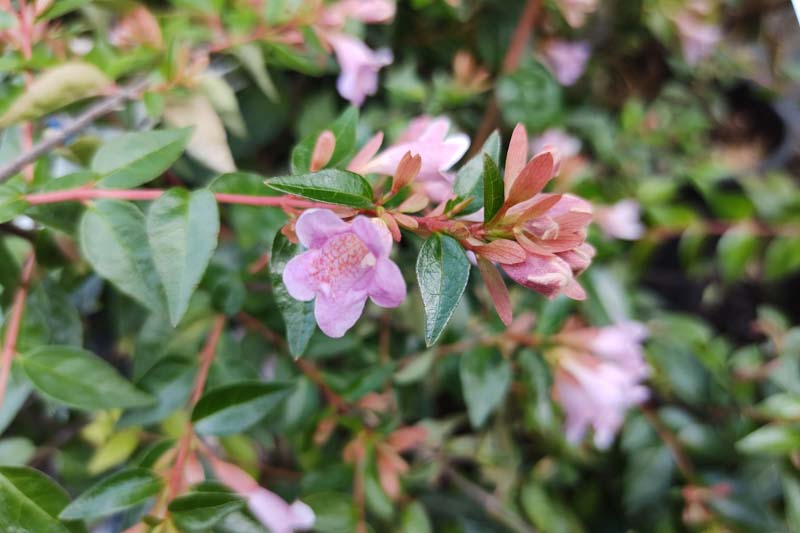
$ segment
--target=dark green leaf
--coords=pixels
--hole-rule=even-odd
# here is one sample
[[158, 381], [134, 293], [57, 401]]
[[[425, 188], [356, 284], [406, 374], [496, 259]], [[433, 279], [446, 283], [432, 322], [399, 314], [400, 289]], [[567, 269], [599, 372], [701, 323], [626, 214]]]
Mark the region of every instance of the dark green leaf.
[[[336, 140], [336, 145], [330, 160], [325, 167], [336, 167], [351, 155], [354, 151], [356, 140], [356, 133], [358, 122], [358, 109], [351, 106], [344, 111], [328, 129], [333, 133]], [[304, 138], [294, 149], [291, 156], [291, 168], [293, 174], [300, 174], [309, 172], [312, 153], [318, 137], [323, 130], [318, 130]]]
[[69, 503], [69, 497], [66, 492], [47, 476], [29, 467], [0, 467], [0, 530], [11, 532], [44, 532], [61, 533], [85, 531], [82, 526], [74, 524], [65, 524], [58, 521], [58, 513]]
[[800, 267], [800, 237], [788, 236], [780, 236], [773, 239], [767, 248], [764, 261], [764, 275], [767, 280], [774, 280], [783, 277], [797, 271]]
[[717, 248], [720, 270], [723, 279], [728, 282], [734, 281], [742, 277], [745, 273], [746, 268], [756, 252], [758, 248], [758, 237], [749, 232], [744, 228], [733, 228], [725, 233], [719, 241]]
[[456, 175], [453, 187], [453, 190], [459, 198], [474, 198], [463, 212], [465, 214], [473, 213], [483, 207], [484, 193], [483, 177], [484, 165], [484, 157], [488, 155], [494, 161], [498, 161], [500, 156], [500, 136], [496, 130], [487, 140], [482, 147], [481, 152], [477, 154], [465, 164], [461, 168]]
[[83, 493], [62, 511], [59, 516], [63, 519], [88, 519], [110, 515], [122, 510], [135, 506], [158, 494], [163, 487], [163, 479], [158, 475], [150, 470], [142, 468], [130, 468], [115, 473], [101, 480]]
[[27, 399], [31, 391], [31, 386], [21, 370], [19, 363], [15, 362], [12, 367], [8, 380], [2, 406], [0, 406], [0, 434], [2, 434], [15, 417]]
[[207, 531], [227, 515], [242, 508], [245, 502], [237, 495], [227, 492], [198, 492], [181, 496], [173, 500], [168, 508], [173, 521], [181, 531], [191, 532]]
[[14, 187], [7, 185], [0, 185], [0, 222], [5, 222], [10, 220], [23, 213], [28, 205], [24, 199], [22, 192]]
[[150, 406], [126, 410], [118, 422], [117, 427], [143, 426], [159, 422], [184, 405], [189, 396], [192, 386], [196, 369], [187, 362], [176, 357], [168, 357], [157, 362], [135, 385], [156, 398], [155, 404]]
[[484, 169], [483, 173], [484, 195], [484, 222], [487, 223], [492, 220], [503, 205], [504, 197], [504, 181], [499, 169], [496, 164], [488, 154], [484, 154]]
[[97, 174], [103, 176], [97, 185], [106, 188], [132, 188], [143, 184], [157, 177], [166, 170], [179, 158], [190, 138], [191, 130], [186, 128], [126, 133], [112, 139], [101, 146], [94, 155], [90, 169]]
[[477, 347], [463, 354], [460, 360], [460, 376], [462, 389], [470, 420], [473, 427], [480, 427], [502, 401], [505, 396], [511, 381], [511, 368], [509, 362], [503, 358], [496, 349], [488, 347]]
[[317, 201], [359, 208], [369, 208], [373, 206], [372, 196], [373, 192], [370, 183], [360, 175], [348, 171], [335, 169], [327, 169], [313, 173], [271, 178], [264, 181], [268, 186], [280, 192], [291, 194]]
[[431, 346], [437, 341], [454, 312], [468, 281], [470, 265], [462, 248], [456, 240], [449, 236], [435, 234], [422, 245], [416, 264], [416, 271], [425, 311], [425, 333], [427, 346]]
[[523, 123], [530, 131], [540, 131], [555, 122], [561, 113], [562, 103], [561, 89], [558, 83], [544, 66], [537, 62], [531, 61], [524, 65], [512, 74], [501, 77], [497, 84], [496, 95], [504, 119], [507, 124]]
[[290, 353], [296, 357], [302, 356], [316, 327], [316, 322], [314, 316], [314, 301], [300, 301], [291, 297], [283, 282], [282, 274], [287, 262], [301, 252], [301, 246], [291, 243], [283, 234], [279, 233], [275, 235], [270, 262], [270, 270], [274, 297], [283, 317], [286, 329], [286, 337]]
[[103, 360], [91, 353], [79, 348], [70, 346], [40, 346], [19, 357], [18, 360], [30, 381], [39, 392], [56, 401], [77, 408], [91, 410], [141, 406], [153, 402], [152, 397], [137, 389], [115, 371], [113, 367]]
[[183, 189], [172, 189], [153, 202], [147, 213], [147, 232], [154, 262], [166, 294], [171, 322], [175, 327], [185, 313], [192, 295], [203, 275], [210, 259], [216, 247], [219, 230], [219, 214], [213, 193], [203, 189], [190, 192]]
[[99, 200], [87, 209], [81, 221], [79, 230], [82, 253], [98, 274], [109, 280], [123, 292], [155, 312], [164, 311], [164, 299], [163, 292], [147, 241], [147, 234], [145, 230], [145, 217], [137, 207], [132, 204], [116, 200]]
[[268, 383], [252, 381], [232, 384], [211, 390], [201, 397], [192, 413], [192, 420], [198, 433], [210, 435], [227, 435], [241, 432], [252, 426], [265, 417], [283, 400], [287, 397], [291, 389], [291, 385], [287, 383]]
[[800, 449], [800, 427], [787, 425], [773, 425], [775, 424], [762, 427], [754, 431], [736, 443], [736, 447], [739, 452], [747, 454], [780, 455], [788, 454]]

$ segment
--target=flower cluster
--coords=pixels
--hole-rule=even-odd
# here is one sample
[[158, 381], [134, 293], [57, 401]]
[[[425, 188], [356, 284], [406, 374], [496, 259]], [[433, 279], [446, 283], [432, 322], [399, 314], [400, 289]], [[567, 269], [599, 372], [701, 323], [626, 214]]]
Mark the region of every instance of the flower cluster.
[[560, 403], [566, 414], [566, 435], [568, 440], [574, 443], [582, 439], [590, 426], [594, 431], [594, 443], [599, 449], [608, 447], [621, 426], [627, 410], [647, 399], [649, 391], [640, 383], [649, 375], [649, 367], [645, 361], [641, 344], [648, 335], [647, 327], [637, 322], [624, 322], [611, 326], [599, 328], [569, 328], [557, 335], [558, 346], [547, 354], [556, 362], [555, 381], [553, 391], [554, 399]]

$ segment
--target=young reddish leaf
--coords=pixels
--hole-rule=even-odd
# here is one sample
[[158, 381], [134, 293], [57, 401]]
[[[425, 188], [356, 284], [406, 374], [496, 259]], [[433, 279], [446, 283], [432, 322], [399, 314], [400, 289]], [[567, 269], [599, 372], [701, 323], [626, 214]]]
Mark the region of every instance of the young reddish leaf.
[[517, 178], [511, 186], [505, 202], [505, 206], [509, 207], [529, 199], [541, 191], [551, 178], [553, 174], [553, 167], [554, 161], [551, 152], [545, 152], [532, 159], [522, 170]]
[[401, 239], [401, 234], [396, 219], [390, 214], [385, 212], [380, 215], [381, 220], [385, 223], [391, 233], [392, 237], [395, 242], [399, 242]]
[[416, 230], [419, 226], [417, 220], [410, 216], [400, 213], [393, 213], [393, 216], [399, 225], [411, 230]]
[[490, 260], [505, 264], [511, 264], [518, 263], [525, 260], [526, 255], [524, 249], [517, 243], [513, 241], [504, 239], [499, 239], [486, 244], [475, 247], [474, 251]]
[[524, 167], [527, 159], [528, 139], [525, 127], [521, 124], [517, 124], [512, 134], [510, 141], [505, 164], [505, 170], [504, 179], [506, 196], [510, 191], [511, 187], [517, 177]]
[[554, 194], [550, 195], [541, 195], [542, 199], [525, 208], [519, 215], [511, 215], [507, 218], [513, 218], [518, 224], [543, 215], [553, 207], [561, 200], [562, 196], [561, 194]]
[[329, 130], [324, 130], [318, 137], [313, 149], [310, 164], [310, 171], [315, 172], [322, 169], [330, 160], [336, 147], [336, 139], [333, 133]]
[[478, 256], [478, 267], [485, 284], [495, 306], [497, 313], [504, 325], [509, 326], [512, 321], [512, 308], [509, 297], [509, 293], [501, 274], [495, 266], [489, 261], [483, 257]]
[[429, 201], [427, 197], [423, 194], [414, 193], [403, 201], [398, 207], [397, 210], [404, 213], [411, 213], [419, 211], [423, 209], [427, 206]]
[[353, 158], [347, 167], [347, 170], [354, 172], [360, 172], [360, 170], [369, 160], [373, 158], [378, 151], [383, 141], [383, 132], [378, 132], [365, 143], [365, 144]]
[[392, 195], [396, 194], [399, 190], [413, 181], [420, 172], [422, 160], [420, 155], [418, 154], [412, 156], [409, 150], [403, 157], [399, 163], [393, 178], [391, 190]]
[[401, 453], [411, 449], [422, 442], [426, 439], [427, 431], [425, 427], [420, 425], [414, 425], [400, 428], [391, 433], [387, 439], [387, 443], [396, 451]]

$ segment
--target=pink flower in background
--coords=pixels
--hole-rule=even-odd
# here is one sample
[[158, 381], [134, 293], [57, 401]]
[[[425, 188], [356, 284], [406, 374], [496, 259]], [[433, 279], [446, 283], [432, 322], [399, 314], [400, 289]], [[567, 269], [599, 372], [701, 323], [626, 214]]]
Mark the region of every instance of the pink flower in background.
[[624, 368], [633, 375], [642, 378], [649, 375], [649, 368], [644, 358], [642, 343], [650, 335], [646, 325], [633, 321], [625, 321], [614, 325], [600, 328], [590, 342], [589, 346], [593, 354], [607, 361], [612, 362]]
[[591, 53], [590, 45], [585, 41], [572, 42], [559, 40], [551, 40], [544, 44], [542, 51], [544, 61], [560, 84], [567, 86], [571, 86], [583, 75]]
[[561, 405], [566, 415], [566, 438], [573, 443], [580, 441], [590, 427], [594, 430], [594, 443], [599, 449], [607, 448], [622, 425], [626, 411], [630, 408], [643, 402], [648, 396], [648, 389], [639, 383], [640, 377], [620, 366], [590, 355], [561, 348], [558, 354], [558, 367], [556, 371], [553, 392], [554, 399]]
[[564, 260], [557, 256], [528, 253], [525, 260], [518, 263], [501, 265], [506, 274], [516, 282], [521, 285], [536, 291], [551, 299], [562, 293], [573, 299], [582, 300], [586, 298], [586, 292], [574, 278], [571, 266]]
[[588, 15], [596, 11], [598, 4], [598, 0], [556, 0], [557, 4], [568, 24], [574, 28], [583, 26]]
[[722, 38], [722, 33], [720, 27], [704, 20], [710, 8], [702, 2], [694, 2], [677, 14], [674, 20], [681, 42], [684, 58], [689, 65], [694, 65], [711, 54]]
[[451, 122], [445, 117], [420, 116], [412, 120], [406, 130], [397, 141], [375, 157], [370, 157], [374, 154], [360, 154], [359, 161], [350, 167], [350, 170], [364, 174], [371, 173], [390, 175], [394, 174], [400, 161], [407, 152], [421, 157], [421, 167], [415, 181], [433, 201], [440, 202], [446, 200], [451, 194], [454, 175], [447, 171], [462, 157], [469, 147], [470, 141], [467, 135], [460, 133], [448, 134]]
[[614, 205], [598, 209], [596, 220], [598, 224], [606, 235], [613, 238], [627, 240], [635, 240], [639, 239], [644, 235], [645, 229], [640, 219], [640, 206], [635, 200], [627, 199], [618, 202]]
[[316, 517], [312, 509], [306, 504], [298, 500], [290, 504], [285, 501], [278, 495], [262, 487], [246, 472], [234, 465], [215, 458], [210, 458], [212, 467], [219, 481], [246, 498], [249, 509], [256, 518], [273, 533], [289, 533], [311, 529], [314, 525]]
[[396, 10], [395, 2], [391, 0], [342, 0], [331, 5], [324, 9], [321, 22], [326, 26], [340, 29], [345, 23], [347, 18], [351, 18], [366, 24], [377, 24], [389, 22], [394, 18]]
[[341, 72], [337, 80], [337, 89], [341, 96], [357, 106], [362, 105], [367, 95], [374, 95], [378, 87], [378, 73], [380, 69], [392, 63], [393, 57], [389, 49], [372, 50], [357, 38], [341, 33], [327, 34], [327, 39], [333, 48], [340, 66]]
[[341, 337], [352, 327], [361, 315], [368, 297], [378, 306], [390, 308], [400, 306], [406, 295], [406, 284], [398, 267], [389, 257], [392, 245], [392, 237], [382, 220], [358, 216], [350, 223], [344, 222], [328, 209], [309, 209], [302, 214], [297, 221], [295, 229], [299, 242], [309, 250], [288, 261], [283, 274], [283, 280], [289, 293], [293, 298], [303, 301], [316, 299], [314, 309], [316, 320], [321, 330], [330, 337]]

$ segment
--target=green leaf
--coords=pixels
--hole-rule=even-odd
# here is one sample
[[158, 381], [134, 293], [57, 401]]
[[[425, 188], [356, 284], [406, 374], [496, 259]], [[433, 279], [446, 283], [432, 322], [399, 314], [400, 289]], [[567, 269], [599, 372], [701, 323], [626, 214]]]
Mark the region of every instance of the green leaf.
[[126, 410], [117, 423], [117, 427], [144, 426], [162, 421], [177, 409], [185, 405], [191, 390], [196, 370], [194, 366], [182, 359], [174, 356], [170, 356], [159, 361], [143, 375], [136, 385], [156, 398], [155, 404], [145, 407]]
[[780, 236], [773, 239], [767, 248], [764, 261], [764, 275], [767, 280], [773, 280], [781, 278], [795, 272], [800, 269], [800, 237], [788, 236]]
[[800, 531], [800, 481], [796, 477], [789, 473], [785, 473], [782, 477], [783, 492], [785, 505], [785, 512], [790, 531]]
[[104, 409], [142, 406], [152, 402], [153, 398], [136, 388], [116, 372], [112, 366], [95, 355], [80, 348], [69, 346], [40, 346], [19, 357], [18, 360], [33, 386], [41, 393], [54, 400], [72, 407], [94, 411]]
[[0, 407], [0, 434], [2, 434], [15, 417], [27, 399], [31, 391], [31, 387], [20, 367], [19, 363], [15, 362], [12, 367], [7, 384], [3, 403]]
[[163, 482], [161, 477], [148, 469], [140, 468], [130, 468], [115, 473], [101, 480], [83, 493], [62, 511], [59, 516], [63, 519], [90, 519], [110, 515], [122, 510], [135, 506], [158, 494], [162, 490]]
[[462, 389], [467, 408], [470, 421], [473, 427], [480, 427], [494, 410], [502, 401], [505, 396], [511, 381], [511, 368], [509, 362], [503, 358], [496, 349], [482, 346], [471, 350], [462, 355], [460, 361], [460, 376]]
[[98, 274], [110, 281], [120, 290], [154, 312], [164, 311], [164, 296], [155, 266], [152, 259], [145, 228], [145, 218], [141, 211], [133, 204], [116, 200], [100, 200], [92, 204], [83, 215], [79, 228], [80, 245], [83, 255]]
[[437, 341], [454, 312], [464, 291], [468, 280], [470, 265], [462, 248], [456, 240], [448, 236], [435, 234], [422, 245], [416, 264], [416, 270], [425, 312], [425, 333], [427, 346], [431, 346]]
[[208, 531], [227, 515], [244, 507], [245, 502], [237, 495], [227, 492], [198, 492], [184, 495], [174, 499], [170, 504], [168, 508], [173, 521], [179, 530], [191, 533], [197, 531]]
[[325, 129], [329, 129], [334, 135], [336, 143], [332, 156], [326, 167], [335, 167], [345, 161], [354, 152], [356, 144], [356, 133], [359, 115], [357, 108], [351, 106], [344, 111], [329, 128], [320, 129], [305, 137], [293, 150], [291, 156], [291, 169], [293, 174], [301, 174], [309, 172], [312, 153], [319, 134]]
[[241, 432], [249, 428], [268, 415], [283, 400], [287, 397], [291, 389], [291, 384], [274, 382], [268, 383], [251, 381], [232, 384], [211, 390], [202, 396], [192, 412], [192, 420], [198, 433], [209, 435], [227, 435]]
[[754, 431], [736, 443], [736, 449], [740, 452], [745, 454], [782, 455], [788, 454], [800, 449], [800, 427], [796, 426], [773, 425], [764, 426]]
[[496, 164], [488, 154], [484, 154], [483, 158], [484, 168], [483, 176], [484, 192], [484, 222], [487, 223], [491, 221], [503, 205], [504, 197], [504, 181], [499, 169]]
[[286, 337], [290, 353], [296, 357], [302, 356], [316, 327], [313, 301], [300, 301], [291, 297], [283, 282], [283, 271], [288, 261], [300, 253], [301, 249], [300, 245], [291, 243], [283, 234], [279, 233], [275, 236], [270, 259], [270, 270], [273, 292], [278, 307], [283, 317], [286, 331]]
[[261, 49], [259, 45], [255, 43], [249, 43], [232, 48], [230, 51], [239, 61], [252, 77], [265, 96], [274, 102], [280, 101], [279, 95], [266, 67], [265, 60]]
[[717, 249], [720, 271], [723, 279], [727, 282], [732, 282], [742, 277], [745, 273], [746, 268], [758, 248], [758, 237], [748, 232], [746, 228], [740, 228], [734, 227], [726, 232], [718, 242]]
[[32, 532], [64, 533], [86, 531], [80, 524], [65, 524], [58, 521], [58, 513], [69, 503], [69, 495], [51, 479], [37, 470], [27, 467], [0, 467], [0, 530], [11, 532]]
[[24, 200], [22, 192], [14, 187], [7, 185], [0, 185], [0, 222], [6, 222], [23, 213], [29, 204]]
[[100, 188], [133, 188], [148, 182], [162, 174], [166, 170], [179, 158], [190, 138], [191, 129], [186, 128], [127, 133], [118, 136], [103, 144], [97, 151], [92, 159], [91, 170], [103, 178], [97, 183]]
[[488, 155], [494, 161], [498, 161], [500, 156], [500, 136], [498, 132], [494, 131], [484, 144], [480, 152], [462, 166], [456, 175], [453, 187], [454, 191], [458, 197], [464, 199], [472, 197], [473, 199], [463, 212], [465, 214], [473, 213], [483, 207], [484, 195], [483, 173], [484, 171], [484, 157]]
[[28, 86], [24, 93], [14, 101], [0, 119], [0, 129], [5, 128], [11, 124], [40, 117], [68, 105], [86, 98], [99, 95], [107, 88], [112, 85], [112, 81], [101, 71], [93, 65], [83, 62], [67, 62], [45, 71], [37, 76]]
[[190, 192], [184, 189], [171, 189], [152, 203], [147, 214], [147, 234], [154, 262], [164, 287], [172, 325], [176, 326], [188, 308], [189, 301], [204, 273], [216, 247], [219, 230], [219, 215], [215, 198], [210, 191], [203, 189]]
[[521, 66], [516, 72], [501, 77], [496, 86], [496, 95], [504, 120], [508, 124], [523, 123], [529, 131], [539, 131], [556, 122], [562, 111], [562, 96], [560, 86], [547, 69], [538, 62], [531, 61]]
[[373, 192], [370, 183], [360, 175], [348, 171], [335, 169], [325, 169], [315, 173], [269, 178], [265, 182], [268, 186], [280, 192], [291, 194], [317, 201], [359, 208], [373, 208]]
[[10, 437], [8, 438], [0, 439], [0, 466], [23, 466], [34, 456], [36, 449], [34, 445], [29, 439], [22, 437]]

